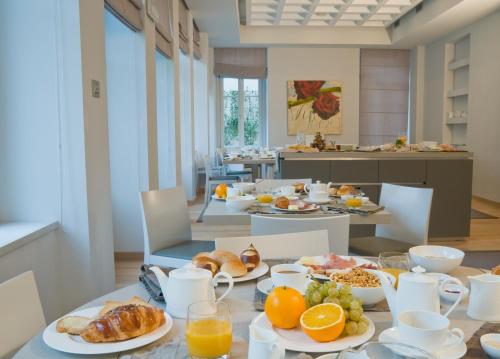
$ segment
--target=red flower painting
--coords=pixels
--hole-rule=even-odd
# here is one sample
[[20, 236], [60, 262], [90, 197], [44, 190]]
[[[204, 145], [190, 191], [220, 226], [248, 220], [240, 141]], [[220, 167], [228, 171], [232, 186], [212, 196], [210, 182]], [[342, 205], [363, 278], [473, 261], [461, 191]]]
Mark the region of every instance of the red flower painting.
[[297, 95], [297, 99], [305, 99], [309, 97], [315, 97], [319, 95], [320, 88], [322, 87], [325, 82], [326, 81], [294, 81], [294, 87]]
[[335, 94], [329, 93], [322, 93], [314, 101], [312, 105], [313, 110], [321, 119], [326, 120], [335, 115], [339, 112], [340, 108], [340, 102]]

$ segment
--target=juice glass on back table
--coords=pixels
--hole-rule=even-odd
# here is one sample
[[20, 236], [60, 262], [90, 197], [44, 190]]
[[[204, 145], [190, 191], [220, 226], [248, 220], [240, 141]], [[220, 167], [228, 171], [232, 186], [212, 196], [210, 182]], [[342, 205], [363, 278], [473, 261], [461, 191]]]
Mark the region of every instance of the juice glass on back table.
[[406, 272], [410, 270], [410, 259], [408, 253], [394, 252], [381, 252], [378, 259], [378, 263], [381, 270], [391, 274], [396, 278], [396, 282], [395, 286], [397, 289], [399, 274]]
[[205, 301], [201, 301], [189, 305], [186, 329], [186, 340], [189, 356], [193, 359], [223, 359], [228, 358], [231, 350], [232, 338], [232, 326], [230, 318], [230, 312], [228, 304], [223, 302]]

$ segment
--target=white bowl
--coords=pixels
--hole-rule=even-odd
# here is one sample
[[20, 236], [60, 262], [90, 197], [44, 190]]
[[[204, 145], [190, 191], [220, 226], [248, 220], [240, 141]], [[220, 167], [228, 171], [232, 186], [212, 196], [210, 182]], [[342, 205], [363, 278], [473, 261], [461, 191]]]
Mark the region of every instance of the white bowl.
[[[385, 294], [383, 290], [382, 286], [378, 287], [355, 287], [351, 286], [352, 290], [352, 295], [361, 299], [364, 305], [373, 305], [378, 303], [385, 299]], [[396, 279], [393, 275], [386, 272], [376, 271], [378, 270], [365, 269], [365, 270], [374, 274], [381, 273], [387, 276], [392, 285], [394, 286], [396, 282]], [[336, 271], [333, 273], [342, 272], [347, 272], [351, 270], [349, 269], [347, 270], [342, 270]], [[342, 284], [341, 283], [337, 283], [337, 287], [341, 288]]]
[[242, 211], [246, 210], [252, 206], [256, 201], [255, 197], [253, 196], [245, 195], [247, 196], [242, 196], [228, 197], [226, 200], [226, 206], [233, 209], [237, 210]]
[[425, 268], [427, 272], [447, 273], [458, 267], [462, 263], [464, 256], [464, 252], [460, 250], [451, 247], [430, 245], [423, 245], [410, 248], [409, 252], [413, 265], [419, 265]]
[[481, 336], [480, 339], [481, 346], [483, 349], [491, 358], [496, 359], [500, 359], [500, 334], [489, 333]]
[[232, 184], [232, 187], [240, 190], [241, 192], [246, 193], [250, 193], [255, 190], [255, 183], [251, 182], [237, 182]]

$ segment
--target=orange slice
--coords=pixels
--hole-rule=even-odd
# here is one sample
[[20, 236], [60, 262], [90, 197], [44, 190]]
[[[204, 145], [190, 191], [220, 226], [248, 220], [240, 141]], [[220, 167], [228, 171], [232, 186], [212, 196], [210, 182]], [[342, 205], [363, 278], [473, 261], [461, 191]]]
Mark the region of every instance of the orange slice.
[[311, 307], [302, 314], [300, 318], [300, 323], [304, 332], [305, 333], [314, 340], [321, 342], [327, 342], [335, 340], [343, 331], [345, 324], [345, 318], [343, 309], [340, 305], [333, 303], [324, 303]]

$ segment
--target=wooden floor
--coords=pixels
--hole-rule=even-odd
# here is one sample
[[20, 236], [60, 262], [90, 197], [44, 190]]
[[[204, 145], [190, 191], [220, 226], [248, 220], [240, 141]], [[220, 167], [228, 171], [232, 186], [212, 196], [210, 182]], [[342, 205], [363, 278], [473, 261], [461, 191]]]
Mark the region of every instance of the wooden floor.
[[[433, 242], [433, 244], [450, 246], [469, 251], [485, 251], [500, 250], [500, 203], [493, 202], [479, 198], [474, 198], [472, 206], [475, 209], [499, 218], [499, 219], [473, 219], [471, 222], [471, 236], [467, 239]], [[190, 204], [190, 214], [192, 222], [192, 229], [193, 239], [198, 240], [212, 240], [217, 237], [245, 236], [250, 234], [250, 225], [244, 225], [211, 226], [196, 222], [203, 208], [203, 197], [201, 196], [194, 202]], [[143, 262], [141, 254], [135, 254], [125, 255], [121, 254], [115, 259], [116, 277], [116, 287], [119, 288], [137, 282], [140, 266]]]

